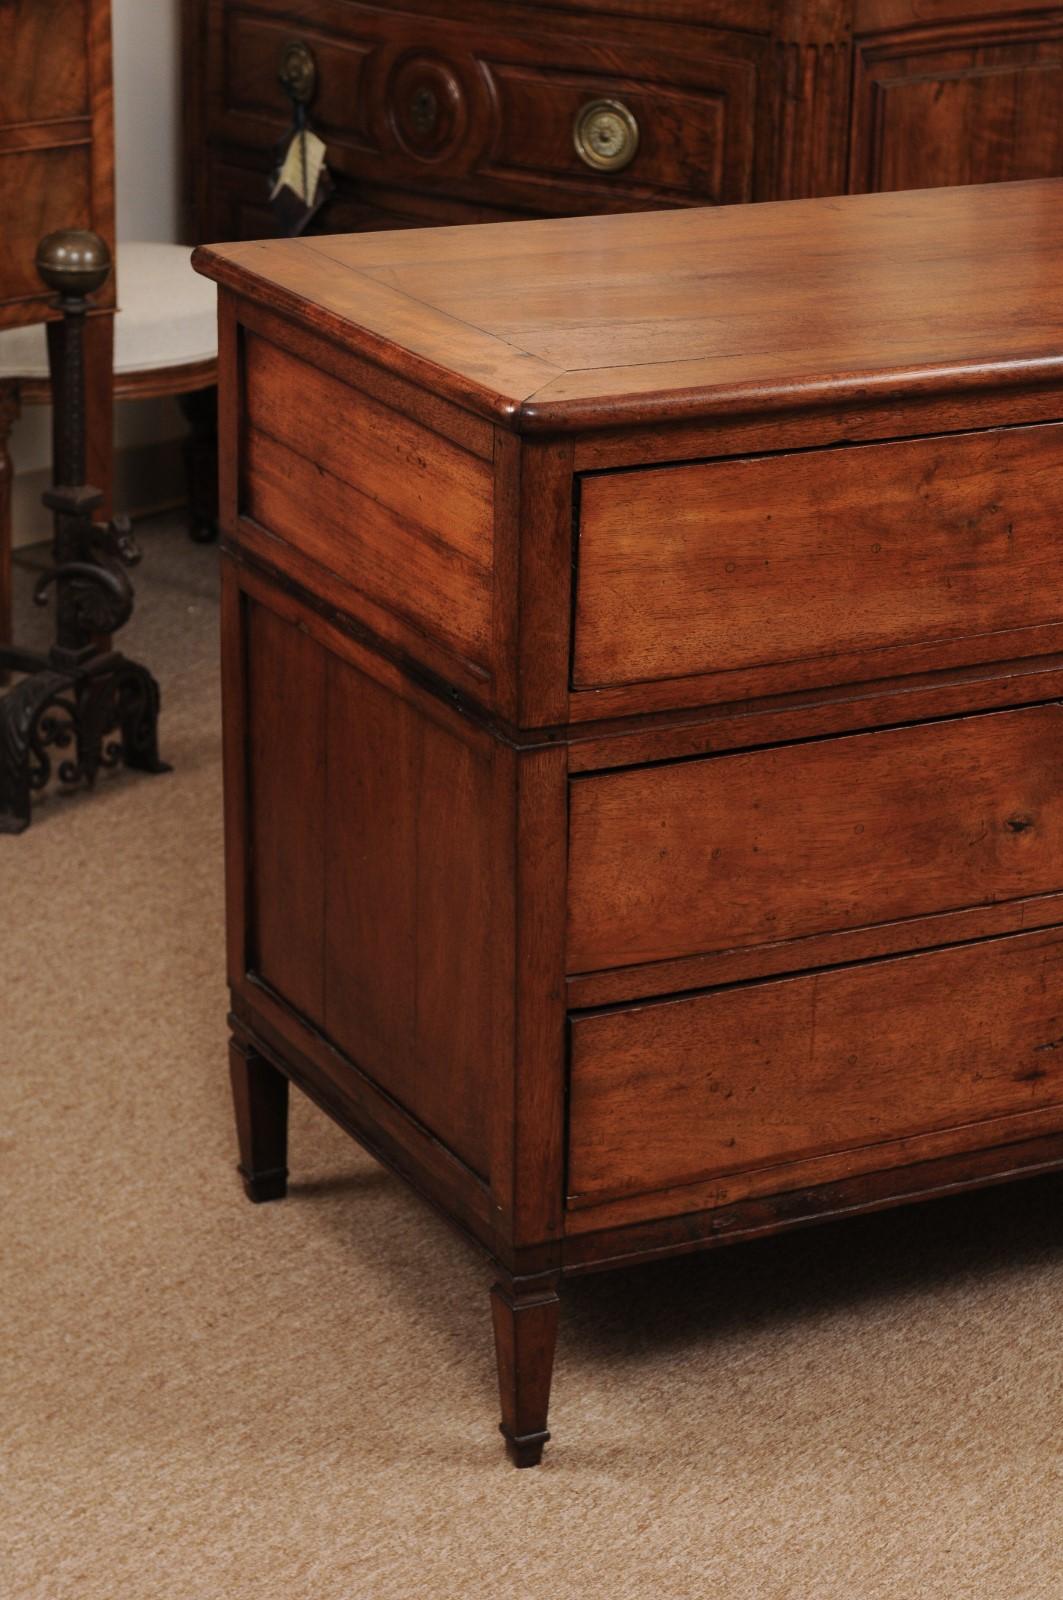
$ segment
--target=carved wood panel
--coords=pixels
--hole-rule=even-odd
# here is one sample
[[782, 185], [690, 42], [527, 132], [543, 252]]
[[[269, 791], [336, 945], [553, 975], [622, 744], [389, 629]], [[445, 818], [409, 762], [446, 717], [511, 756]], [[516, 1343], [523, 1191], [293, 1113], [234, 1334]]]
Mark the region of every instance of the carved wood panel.
[[[114, 244], [113, 143], [109, 0], [0, 0], [0, 241], [0, 327], [43, 319], [48, 297], [33, 266], [37, 243], [44, 234], [62, 227], [92, 227]], [[95, 304], [114, 304], [113, 279], [95, 299]]]
[[[311, 115], [327, 144], [336, 191], [313, 228], [324, 232], [808, 196], [1038, 176], [1062, 172], [1063, 5], [1043, 0], [774, 0], [667, 0], [449, 0], [445, 7], [405, 0], [185, 0], [192, 48], [188, 155], [201, 239], [271, 233], [265, 182], [276, 143], [290, 124], [290, 110], [276, 77], [281, 51], [291, 38], [303, 38], [317, 57], [318, 87]], [[604, 103], [611, 137], [624, 117], [636, 131], [636, 146], [612, 166], [580, 158], [575, 138], [578, 115]]]
[[[469, 1], [441, 15], [318, 0], [297, 15], [276, 0], [239, 5], [213, 0], [199, 31], [207, 114], [189, 122], [206, 142], [210, 174], [200, 208], [215, 230], [256, 204], [259, 177], [290, 120], [290, 110], [276, 76], [283, 45], [296, 35], [313, 50], [318, 70], [311, 120], [325, 141], [338, 195], [329, 203], [328, 231], [340, 230], [339, 211], [380, 206], [383, 225], [746, 200], [755, 195], [755, 142], [764, 41], [656, 22], [651, 28], [608, 16], [569, 18], [547, 31], [536, 6], [515, 6], [500, 20]], [[622, 170], [598, 170], [577, 151], [574, 123], [581, 110], [599, 101], [620, 102], [637, 127], [637, 148]]]
[[856, 44], [850, 188], [855, 191], [880, 191], [1054, 176], [1063, 173], [1063, 11], [1052, 16], [999, 18], [945, 28], [907, 29]]

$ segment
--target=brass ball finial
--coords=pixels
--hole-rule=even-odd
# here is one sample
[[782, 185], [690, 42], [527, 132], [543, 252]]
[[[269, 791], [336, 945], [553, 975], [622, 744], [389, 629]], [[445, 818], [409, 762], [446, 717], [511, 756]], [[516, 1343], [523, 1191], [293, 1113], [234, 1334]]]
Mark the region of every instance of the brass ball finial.
[[51, 233], [42, 239], [37, 248], [35, 264], [39, 275], [47, 286], [62, 295], [82, 297], [93, 293], [105, 283], [111, 269], [111, 254], [105, 241], [92, 231], [67, 229]]

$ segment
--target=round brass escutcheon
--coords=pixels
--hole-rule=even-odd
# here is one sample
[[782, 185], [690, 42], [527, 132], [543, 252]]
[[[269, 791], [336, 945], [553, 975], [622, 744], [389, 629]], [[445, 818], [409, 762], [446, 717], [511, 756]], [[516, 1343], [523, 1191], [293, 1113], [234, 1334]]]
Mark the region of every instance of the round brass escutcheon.
[[316, 90], [317, 70], [316, 60], [310, 48], [300, 40], [286, 44], [282, 53], [279, 74], [279, 79], [285, 91], [293, 101], [303, 105], [309, 104]]
[[614, 172], [623, 169], [633, 160], [639, 145], [639, 127], [636, 118], [626, 105], [616, 100], [598, 100], [586, 104], [577, 114], [573, 129], [575, 148], [581, 160], [591, 169]]

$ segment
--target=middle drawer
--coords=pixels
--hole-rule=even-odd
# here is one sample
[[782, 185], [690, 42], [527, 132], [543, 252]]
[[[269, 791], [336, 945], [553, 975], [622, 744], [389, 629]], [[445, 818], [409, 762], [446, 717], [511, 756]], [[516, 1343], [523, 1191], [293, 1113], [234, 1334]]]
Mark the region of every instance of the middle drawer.
[[570, 794], [567, 971], [584, 973], [893, 922], [1053, 892], [1063, 887], [1063, 705], [1055, 703], [606, 773], [573, 777]]

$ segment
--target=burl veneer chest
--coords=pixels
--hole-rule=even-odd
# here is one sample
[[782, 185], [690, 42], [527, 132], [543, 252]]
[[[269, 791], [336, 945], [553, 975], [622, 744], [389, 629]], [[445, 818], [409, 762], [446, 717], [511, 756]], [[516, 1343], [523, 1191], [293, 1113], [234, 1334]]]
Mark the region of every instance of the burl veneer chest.
[[505, 1438], [521, 1466], [542, 1453], [560, 1280], [573, 1274], [1063, 1166], [1063, 183], [1044, 183], [220, 247], [196, 259], [222, 285], [225, 721], [232, 1058], [243, 1176], [253, 1199], [283, 1195], [288, 1078], [483, 1245], [497, 1266], [493, 1303]]

